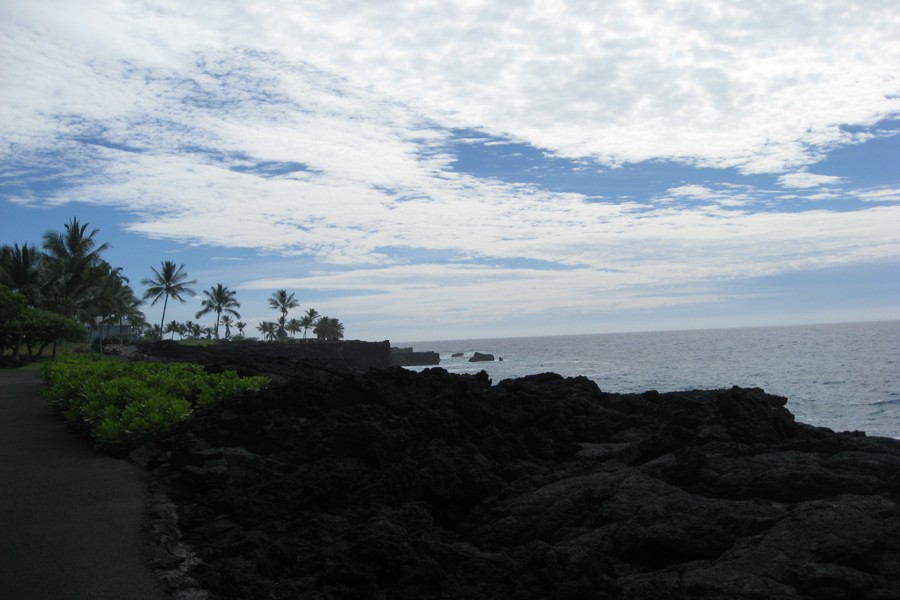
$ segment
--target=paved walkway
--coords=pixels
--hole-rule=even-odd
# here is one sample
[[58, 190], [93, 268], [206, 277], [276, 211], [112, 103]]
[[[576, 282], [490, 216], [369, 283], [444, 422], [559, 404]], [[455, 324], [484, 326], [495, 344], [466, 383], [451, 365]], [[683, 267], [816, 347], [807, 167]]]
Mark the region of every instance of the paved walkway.
[[0, 370], [0, 598], [8, 600], [160, 600], [167, 597], [163, 586], [144, 564], [141, 520], [143, 516], [145, 492], [140, 472], [130, 462], [111, 458], [95, 450], [90, 441], [71, 432], [55, 414], [41, 394], [42, 382], [35, 371]]

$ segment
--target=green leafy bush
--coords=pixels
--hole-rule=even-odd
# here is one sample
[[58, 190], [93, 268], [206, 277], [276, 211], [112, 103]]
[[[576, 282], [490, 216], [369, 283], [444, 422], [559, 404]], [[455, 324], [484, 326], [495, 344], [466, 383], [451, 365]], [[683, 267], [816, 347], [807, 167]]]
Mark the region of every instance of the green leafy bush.
[[263, 377], [240, 378], [233, 370], [209, 375], [199, 365], [186, 363], [129, 362], [108, 358], [95, 354], [70, 354], [46, 364], [41, 372], [48, 385], [46, 392], [50, 405], [58, 411], [69, 425], [92, 436], [100, 446], [114, 452], [122, 452], [162, 435], [178, 423], [191, 417], [194, 411], [209, 408], [224, 399], [242, 392], [262, 389], [269, 381]]

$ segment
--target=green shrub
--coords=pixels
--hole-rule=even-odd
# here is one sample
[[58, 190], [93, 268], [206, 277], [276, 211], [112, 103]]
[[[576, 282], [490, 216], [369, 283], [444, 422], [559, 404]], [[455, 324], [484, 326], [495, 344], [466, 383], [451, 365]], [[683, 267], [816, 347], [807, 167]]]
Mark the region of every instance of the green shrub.
[[58, 411], [69, 425], [92, 436], [99, 445], [113, 452], [122, 452], [163, 435], [176, 424], [191, 417], [196, 410], [204, 410], [227, 398], [243, 392], [262, 389], [269, 381], [263, 377], [240, 378], [232, 371], [208, 375], [199, 365], [186, 363], [129, 362], [108, 358], [95, 354], [70, 354], [44, 365], [41, 372], [48, 385], [46, 392], [50, 405]]

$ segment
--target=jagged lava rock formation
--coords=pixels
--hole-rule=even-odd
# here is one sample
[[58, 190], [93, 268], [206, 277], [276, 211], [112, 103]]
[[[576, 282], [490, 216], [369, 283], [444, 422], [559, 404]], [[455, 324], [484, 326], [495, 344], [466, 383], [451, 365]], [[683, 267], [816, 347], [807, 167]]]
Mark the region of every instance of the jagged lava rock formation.
[[180, 531], [180, 556], [190, 554], [173, 586], [197, 584], [212, 599], [604, 599], [900, 599], [900, 441], [816, 428], [795, 422], [781, 398], [753, 389], [631, 394], [603, 393], [592, 380], [545, 374], [491, 384], [486, 375], [452, 375], [438, 368], [417, 373], [397, 368], [359, 373], [305, 367], [264, 392], [239, 398], [186, 424], [163, 441], [138, 452], [158, 487], [169, 495], [175, 509], [155, 511], [156, 566], [171, 568], [179, 561], [174, 514]]

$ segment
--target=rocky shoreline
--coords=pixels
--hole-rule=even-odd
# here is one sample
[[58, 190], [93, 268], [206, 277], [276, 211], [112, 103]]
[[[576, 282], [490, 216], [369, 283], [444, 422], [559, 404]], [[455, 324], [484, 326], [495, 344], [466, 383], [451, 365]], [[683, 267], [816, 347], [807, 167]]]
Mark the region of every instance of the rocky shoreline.
[[545, 374], [492, 384], [486, 375], [452, 375], [437, 367], [417, 373], [399, 367], [362, 372], [295, 365], [263, 393], [236, 399], [187, 423], [162, 441], [136, 451], [133, 458], [147, 468], [153, 488], [150, 525], [154, 566], [178, 598], [409, 599], [727, 598], [732, 599], [900, 599], [900, 442], [853, 432], [838, 433], [795, 422], [782, 398], [751, 389], [632, 394], [605, 393], [588, 379]]

